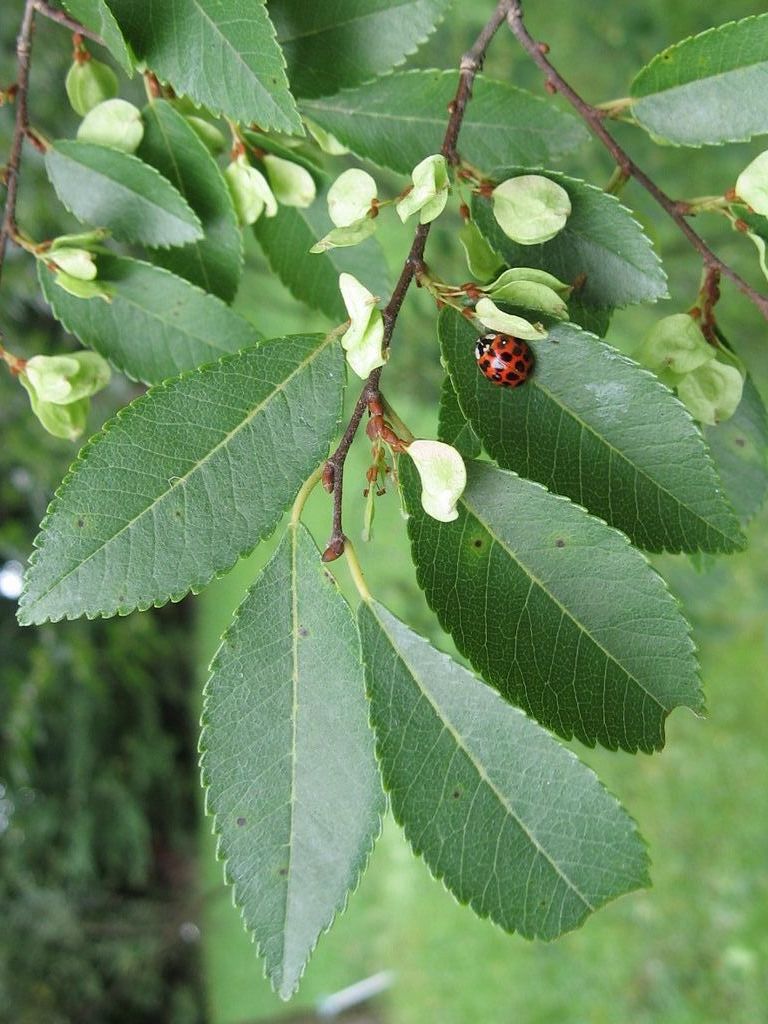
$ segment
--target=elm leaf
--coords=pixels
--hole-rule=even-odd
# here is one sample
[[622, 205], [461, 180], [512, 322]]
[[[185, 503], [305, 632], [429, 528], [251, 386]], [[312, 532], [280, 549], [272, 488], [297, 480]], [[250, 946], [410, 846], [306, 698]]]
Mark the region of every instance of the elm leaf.
[[108, 293], [110, 302], [72, 297], [56, 284], [54, 273], [38, 260], [38, 274], [43, 295], [57, 320], [76, 337], [111, 361], [113, 365], [132, 378], [152, 384], [255, 344], [262, 337], [255, 327], [224, 304], [221, 300], [166, 270], [138, 260], [104, 253], [98, 255], [98, 282]]
[[698, 668], [688, 626], [663, 580], [621, 533], [538, 484], [484, 462], [467, 462], [468, 485], [458, 504], [459, 518], [443, 524], [426, 515], [420, 505], [418, 476], [407, 460], [401, 460], [400, 473], [418, 582], [441, 623], [483, 678], [510, 701], [568, 740], [573, 736], [590, 746], [599, 743], [608, 748], [650, 752], [664, 745], [664, 721], [678, 704], [702, 711]]
[[84, 223], [107, 228], [117, 240], [142, 243], [151, 246], [183, 245], [201, 238], [203, 234], [199, 218], [176, 188], [154, 168], [132, 154], [98, 144], [60, 139], [47, 151], [45, 161], [48, 176], [59, 198], [69, 211]]
[[283, 999], [292, 995], [321, 933], [328, 929], [358, 883], [380, 828], [384, 802], [369, 725], [359, 638], [352, 613], [332, 577], [324, 570], [318, 549], [303, 525], [290, 525], [280, 545], [242, 601], [214, 659], [205, 692], [201, 741], [203, 780], [218, 839], [218, 852], [246, 926], [265, 962], [267, 977]]
[[519, 710], [509, 706], [462, 667], [432, 646], [375, 602], [361, 607], [359, 618], [378, 756], [394, 814], [414, 849], [461, 903], [469, 903], [477, 914], [528, 938], [552, 939], [580, 925], [589, 914], [615, 897], [649, 884], [647, 854], [637, 828], [615, 798], [604, 789], [592, 771]]
[[730, 552], [744, 547], [745, 541], [697, 426], [680, 402], [655, 376], [605, 343], [566, 323], [551, 327], [547, 340], [534, 345], [536, 368], [524, 385], [513, 390], [495, 385], [478, 372], [474, 352], [477, 333], [465, 318], [446, 308], [439, 318], [441, 347], [461, 408], [487, 451], [502, 468], [514, 470], [571, 499], [626, 533], [635, 544], [648, 550]]
[[262, 344], [158, 385], [123, 410], [85, 446], [54, 497], [36, 542], [19, 605], [19, 621], [25, 625], [64, 618], [109, 616], [161, 605], [200, 590], [271, 533], [300, 487], [326, 454], [338, 423], [343, 385], [343, 357], [333, 337], [296, 335]]
[[[349, 89], [332, 96], [302, 101], [301, 108], [313, 121], [332, 134], [359, 157], [407, 175], [419, 161], [440, 150], [445, 132], [446, 111], [456, 92], [458, 76], [456, 71], [412, 70], [393, 73], [355, 89]], [[479, 75], [474, 83], [472, 101], [468, 106], [459, 141], [460, 155], [480, 169], [490, 169], [501, 164], [541, 165], [584, 143], [589, 137], [578, 119], [524, 90]]]

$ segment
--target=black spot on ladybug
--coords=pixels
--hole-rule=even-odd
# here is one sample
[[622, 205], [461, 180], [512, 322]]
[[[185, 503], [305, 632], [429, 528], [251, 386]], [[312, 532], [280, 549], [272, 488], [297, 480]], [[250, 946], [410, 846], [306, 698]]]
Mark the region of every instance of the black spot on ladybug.
[[509, 335], [492, 333], [485, 336], [477, 342], [475, 352], [480, 372], [489, 380], [502, 386], [516, 387], [525, 382], [534, 369], [534, 356], [526, 342]]
[[242, 827], [245, 826], [246, 822], [246, 818], [241, 816], [236, 819], [236, 823], [238, 827]]

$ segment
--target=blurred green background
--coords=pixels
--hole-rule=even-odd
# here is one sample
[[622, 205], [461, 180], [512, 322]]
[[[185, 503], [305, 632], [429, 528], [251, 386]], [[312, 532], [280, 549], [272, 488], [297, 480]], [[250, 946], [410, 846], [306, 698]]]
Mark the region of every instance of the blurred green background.
[[[0, 597], [0, 1022], [150, 1022], [231, 1024], [312, 1019], [322, 997], [382, 969], [394, 972], [390, 989], [357, 1019], [384, 1024], [480, 1024], [616, 1022], [754, 1022], [765, 1019], [768, 1002], [768, 745], [766, 741], [768, 638], [768, 518], [764, 513], [750, 528], [751, 550], [698, 571], [684, 557], [657, 560], [694, 624], [708, 700], [707, 720], [679, 710], [669, 719], [666, 751], [651, 758], [575, 748], [636, 817], [652, 851], [654, 889], [617, 901], [555, 945], [531, 944], [478, 920], [433, 881], [389, 820], [350, 908], [321, 940], [296, 1000], [287, 1006], [272, 995], [223, 882], [197, 784], [195, 731], [205, 667], [241, 594], [275, 546], [269, 542], [195, 600], [119, 621], [57, 624], [34, 632], [16, 630], [12, 601]], [[553, 60], [575, 87], [596, 102], [625, 95], [633, 73], [661, 47], [710, 26], [710, 13], [697, 1], [557, 4], [527, 3], [530, 29], [551, 45]], [[0, 377], [0, 566], [24, 561], [50, 495], [73, 455], [73, 447], [45, 436], [28, 414], [25, 397], [5, 374]], [[399, 323], [386, 380], [387, 395], [417, 436], [434, 436], [441, 374], [430, 301], [414, 290]], [[357, 546], [372, 592], [445, 650], [451, 649], [415, 584], [396, 494], [378, 501], [373, 543]], [[695, 151], [656, 147], [636, 128], [618, 124], [618, 137], [668, 192], [680, 197], [723, 192], [765, 142]], [[623, 195], [658, 246], [670, 276], [670, 302], [615, 314], [608, 340], [631, 353], [658, 315], [685, 310], [694, 300], [701, 268], [683, 240], [631, 183]], [[11, 249], [0, 305], [0, 326], [20, 355], [72, 347], [41, 303], [30, 259]], [[62, 94], [70, 50], [66, 31], [43, 22], [34, 43], [32, 121], [51, 136], [73, 135], [77, 122]], [[254, 239], [247, 240], [247, 271], [235, 306], [269, 335], [328, 326], [322, 317], [298, 305], [268, 275]], [[767, 328], [755, 311], [726, 285], [719, 310], [721, 326], [768, 395]], [[409, 62], [414, 66], [454, 66], [492, 5], [459, 2], [433, 38]], [[18, 219], [33, 237], [51, 237], [71, 224], [45, 183], [39, 157], [29, 152]], [[700, 217], [697, 226], [723, 257], [760, 288], [754, 249], [717, 219]], [[508, 36], [494, 42], [486, 72], [541, 93], [541, 80]], [[457, 222], [446, 216], [434, 229], [426, 257], [449, 280], [466, 278], [453, 238]], [[366, 444], [361, 438], [349, 463], [345, 523], [354, 538], [361, 529]], [[595, 143], [570, 156], [561, 169], [602, 185], [612, 164]], [[0, 13], [0, 83], [13, 80], [12, 44], [22, 4], [13, 0]], [[380, 235], [394, 277], [407, 251], [412, 230], [382, 216]], [[96, 406], [93, 426], [136, 393], [134, 386], [117, 380]], [[316, 492], [307, 508], [307, 521], [321, 544], [329, 530], [328, 498]], [[716, 10], [717, 23], [760, 12], [760, 5], [726, 0]], [[12, 111], [0, 110], [0, 147], [6, 152]], [[384, 191], [398, 192], [401, 182], [377, 172]], [[140, 86], [124, 82], [123, 96], [141, 100]], [[343, 564], [336, 575], [352, 597]]]

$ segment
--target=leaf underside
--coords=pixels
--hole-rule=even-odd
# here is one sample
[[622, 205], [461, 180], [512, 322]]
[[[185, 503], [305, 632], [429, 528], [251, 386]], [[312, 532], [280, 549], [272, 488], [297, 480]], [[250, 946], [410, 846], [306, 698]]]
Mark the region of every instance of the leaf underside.
[[596, 742], [611, 749], [650, 752], [663, 746], [665, 716], [679, 704], [701, 711], [702, 701], [696, 658], [687, 625], [663, 581], [623, 535], [537, 484], [483, 462], [468, 462], [468, 483], [454, 522], [442, 524], [423, 513], [417, 474], [409, 459], [402, 459], [401, 477], [417, 579], [438, 619], [479, 673], [507, 699], [568, 740], [574, 736], [592, 747]]
[[99, 282], [110, 292], [110, 303], [98, 298], [85, 300], [71, 295], [55, 284], [53, 273], [38, 262], [38, 274], [43, 294], [54, 315], [72, 334], [107, 358], [119, 369], [135, 380], [155, 383], [255, 344], [262, 336], [250, 323], [227, 307], [221, 300], [163, 269], [129, 258], [103, 254], [98, 256]]
[[[458, 74], [454, 71], [412, 70], [393, 73], [353, 90], [346, 90], [336, 95], [302, 102], [302, 111], [360, 157], [405, 174], [427, 156], [440, 151], [445, 131], [446, 111], [456, 93]], [[481, 75], [476, 78], [460, 137], [460, 151], [463, 158], [483, 170], [503, 164], [541, 165], [584, 143], [588, 138], [586, 131], [573, 115], [557, 110], [545, 101], [525, 91]]]
[[369, 725], [359, 638], [353, 617], [308, 532], [300, 525], [289, 527], [276, 552], [247, 593], [215, 656], [205, 693], [201, 762], [209, 812], [214, 813], [219, 853], [245, 923], [265, 961], [265, 971], [280, 996], [287, 999], [295, 989], [320, 934], [328, 928], [356, 886], [380, 829], [384, 803]]
[[679, 145], [697, 146], [749, 140], [752, 136], [768, 133], [768, 92], [765, 85], [768, 72], [768, 13], [719, 26], [682, 41], [660, 53], [638, 73], [631, 86], [632, 114], [641, 125], [656, 138]]
[[536, 368], [524, 386], [513, 389], [499, 387], [479, 373], [474, 354], [476, 331], [462, 316], [447, 308], [438, 320], [441, 348], [461, 407], [488, 453], [500, 464], [565, 495], [624, 532], [639, 546], [648, 550], [728, 552], [743, 548], [745, 541], [738, 522], [726, 498], [702, 436], [685, 408], [656, 377], [606, 344], [566, 323], [552, 328], [547, 339], [535, 345]]
[[37, 539], [19, 606], [19, 620], [23, 625], [64, 618], [109, 616], [181, 599], [189, 591], [197, 592], [270, 534], [299, 489], [326, 454], [337, 427], [343, 384], [343, 359], [338, 345], [326, 337], [298, 335], [274, 340], [161, 384], [128, 406], [85, 446], [54, 498]]
[[585, 765], [521, 712], [507, 705], [463, 668], [433, 648], [379, 604], [360, 608], [359, 618], [378, 757], [394, 814], [414, 849], [461, 903], [469, 903], [478, 915], [529, 938], [553, 939], [581, 924], [589, 913], [621, 894], [648, 884], [646, 849], [630, 818]]

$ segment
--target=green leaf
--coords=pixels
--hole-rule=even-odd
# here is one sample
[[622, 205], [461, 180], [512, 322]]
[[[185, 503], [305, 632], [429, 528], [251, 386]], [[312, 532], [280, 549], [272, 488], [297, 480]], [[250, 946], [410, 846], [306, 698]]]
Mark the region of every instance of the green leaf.
[[158, 385], [118, 414], [85, 447], [54, 497], [36, 542], [19, 608], [19, 620], [23, 625], [64, 618], [109, 616], [181, 599], [188, 591], [197, 592], [270, 534], [300, 487], [326, 454], [338, 422], [343, 384], [343, 359], [338, 343], [328, 337], [299, 335], [274, 340]]
[[285, 76], [285, 62], [263, 0], [169, 0], [156, 4], [137, 3], [133, 0], [110, 0], [110, 6], [137, 55], [164, 80], [210, 110], [247, 123], [256, 122], [262, 127], [290, 133], [301, 132], [301, 122]]
[[751, 378], [746, 377], [742, 398], [734, 415], [724, 423], [704, 428], [704, 433], [726, 493], [730, 499], [742, 525], [746, 525], [763, 505], [768, 491], [768, 415], [761, 398]]
[[353, 273], [375, 296], [385, 297], [390, 291], [389, 276], [383, 251], [374, 237], [350, 248], [333, 248], [321, 253], [309, 253], [310, 248], [334, 227], [327, 213], [325, 193], [321, 193], [309, 208], [279, 207], [277, 215], [271, 218], [261, 217], [254, 226], [255, 233], [272, 269], [297, 299], [322, 312], [333, 321], [342, 322], [348, 316], [340, 294], [338, 280], [341, 272]]
[[567, 300], [569, 322], [602, 339], [607, 335], [610, 325], [613, 310], [609, 308], [598, 308], [584, 304], [578, 296], [570, 295]]
[[394, 814], [415, 851], [460, 902], [509, 931], [518, 931], [527, 938], [553, 939], [574, 928], [606, 902], [649, 883], [647, 853], [632, 820], [589, 768], [518, 710], [508, 706], [457, 663], [437, 651], [379, 604], [362, 605], [359, 616], [378, 757]]
[[167, 271], [140, 261], [108, 254], [98, 254], [99, 283], [109, 292], [111, 302], [74, 298], [55, 283], [55, 275], [38, 261], [38, 271], [42, 292], [54, 315], [69, 332], [110, 360], [113, 365], [135, 380], [154, 383], [255, 344], [261, 336], [254, 326], [227, 307], [222, 301]]
[[82, 222], [108, 228], [117, 240], [156, 246], [183, 245], [203, 237], [199, 218], [174, 186], [155, 169], [132, 154], [97, 144], [60, 139], [47, 151], [45, 160], [48, 176], [60, 200]]
[[655, 376], [612, 348], [568, 324], [552, 326], [546, 341], [535, 345], [536, 368], [524, 386], [513, 390], [493, 384], [478, 371], [474, 355], [476, 332], [466, 319], [446, 309], [438, 321], [442, 351], [462, 408], [487, 451], [503, 468], [511, 469], [566, 496], [625, 532], [636, 545], [648, 550], [729, 552], [743, 547], [746, 542], [725, 496], [700, 431], [685, 408]]
[[632, 115], [653, 137], [679, 145], [698, 146], [748, 140], [751, 136], [768, 133], [768, 95], [765, 84], [768, 67], [768, 13], [721, 25], [680, 42], [660, 53], [638, 73], [631, 86]]
[[156, 100], [146, 106], [143, 112], [145, 131], [137, 156], [155, 168], [174, 185], [200, 219], [204, 232], [203, 238], [187, 246], [153, 254], [152, 260], [228, 302], [235, 297], [242, 270], [242, 237], [229, 190], [216, 162], [205, 145], [183, 116], [166, 101]]
[[304, 0], [270, 0], [269, 11], [277, 30], [277, 36], [285, 55], [291, 87], [297, 96], [313, 97], [333, 94], [342, 88], [354, 86], [371, 79], [401, 63], [433, 32], [449, 8], [451, 0], [336, 0], [332, 3], [308, 3]]
[[100, 36], [111, 53], [129, 76], [133, 76], [134, 64], [133, 57], [117, 22], [104, 0], [63, 0], [64, 6], [72, 16], [85, 26]]
[[[458, 75], [456, 71], [412, 70], [392, 74], [353, 90], [347, 90], [334, 96], [301, 102], [302, 110], [314, 121], [331, 133], [358, 156], [407, 175], [425, 157], [440, 151], [445, 132], [447, 107], [456, 94]], [[482, 169], [516, 163], [534, 166], [558, 157], [586, 141], [589, 135], [574, 116], [556, 109], [548, 102], [505, 83], [480, 76], [475, 80], [472, 99], [462, 126], [459, 147], [462, 157]]]
[[321, 933], [328, 929], [360, 878], [380, 828], [384, 802], [368, 720], [359, 638], [351, 611], [321, 561], [320, 554], [308, 532], [299, 524], [288, 528], [284, 539], [241, 603], [215, 657], [205, 693], [201, 762], [209, 812], [214, 814], [219, 853], [247, 929], [265, 961], [266, 974], [282, 998], [292, 995]]
[[439, 409], [438, 439], [453, 446], [466, 458], [475, 458], [479, 456], [481, 451], [481, 442], [460, 408], [457, 395], [449, 376], [446, 376], [442, 384]]
[[542, 486], [483, 462], [467, 463], [468, 486], [458, 504], [459, 519], [441, 524], [423, 513], [417, 472], [405, 458], [400, 470], [418, 582], [441, 623], [480, 674], [506, 698], [567, 739], [575, 736], [586, 744], [650, 752], [664, 745], [664, 719], [676, 705], [703, 709], [696, 660], [687, 625], [663, 581], [624, 536], [564, 498], [550, 494]]
[[[563, 187], [569, 195], [573, 209], [565, 226], [552, 240], [539, 245], [520, 245], [507, 237], [496, 222], [489, 199], [477, 196], [473, 200], [473, 217], [482, 233], [509, 266], [527, 266], [546, 270], [570, 285], [586, 274], [583, 287], [579, 288], [578, 298], [587, 305], [601, 307], [619, 307], [632, 303], [654, 301], [667, 296], [666, 277], [660, 262], [649, 241], [629, 210], [613, 196], [592, 185], [556, 172], [535, 170], [536, 174], [544, 174]], [[493, 173], [498, 181], [532, 172], [522, 168], [507, 168]]]

